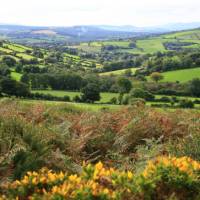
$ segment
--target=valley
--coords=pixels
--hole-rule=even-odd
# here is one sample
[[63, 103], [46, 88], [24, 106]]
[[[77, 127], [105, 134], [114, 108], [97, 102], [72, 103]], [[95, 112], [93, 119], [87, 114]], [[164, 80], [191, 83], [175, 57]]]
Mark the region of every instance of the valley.
[[144, 29], [134, 28], [130, 26], [119, 27], [111, 26], [99, 26], [55, 27], [50, 28], [42, 27], [13, 26], [9, 27], [0, 25], [0, 34], [4, 34], [0, 42], [0, 200], [107, 200], [164, 200], [168, 199], [178, 200], [199, 199], [200, 193], [199, 185], [200, 161], [200, 34], [200, 28], [184, 30], [167, 30], [160, 28], [153, 29], [148, 28]]

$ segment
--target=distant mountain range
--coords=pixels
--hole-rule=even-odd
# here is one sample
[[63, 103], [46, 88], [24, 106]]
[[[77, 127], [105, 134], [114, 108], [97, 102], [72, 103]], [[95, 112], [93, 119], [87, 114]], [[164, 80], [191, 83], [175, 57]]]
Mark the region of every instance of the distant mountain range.
[[32, 26], [14, 25], [0, 24], [0, 36], [6, 38], [16, 41], [21, 42], [27, 42], [32, 41], [33, 43], [42, 41], [45, 42], [62, 42], [69, 41], [67, 42], [97, 40], [111, 39], [133, 37], [144, 36], [152, 34], [157, 34], [170, 32], [177, 31], [199, 28], [200, 26], [200, 22], [196, 22], [194, 23], [174, 23], [160, 26], [148, 27], [138, 27], [129, 25], [125, 26], [120, 26], [98, 25], [80, 26], [64, 27], [60, 27]]
[[143, 27], [138, 27], [129, 25], [125, 26], [110, 26], [106, 25], [98, 26], [99, 27], [106, 30], [118, 31], [133, 32], [144, 32], [157, 33], [168, 32], [179, 31], [191, 29], [200, 28], [200, 22], [194, 22], [190, 23], [172, 23], [164, 25], [157, 26]]

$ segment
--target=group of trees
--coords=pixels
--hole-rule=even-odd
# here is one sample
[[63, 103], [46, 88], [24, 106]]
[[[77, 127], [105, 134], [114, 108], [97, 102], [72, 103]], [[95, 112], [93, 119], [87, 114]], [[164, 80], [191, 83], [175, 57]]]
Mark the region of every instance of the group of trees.
[[136, 72], [136, 75], [140, 74], [147, 75], [151, 74], [153, 72], [162, 72], [175, 70], [182, 69], [198, 67], [200, 66], [200, 53], [197, 51], [191, 51], [193, 52], [187, 51], [182, 51], [180, 52], [172, 52], [162, 53], [158, 53], [154, 56], [151, 57], [145, 61], [143, 65], [144, 67]]
[[93, 83], [97, 84], [101, 92], [116, 92], [123, 93], [125, 89], [124, 88], [123, 83], [128, 88], [130, 88], [131, 82], [128, 78], [105, 77], [98, 76], [94, 74], [91, 74], [74, 72], [68, 71], [70, 72], [51, 74], [53, 73], [24, 73], [22, 77], [21, 76], [21, 81], [27, 84], [29, 84], [32, 89], [47, 89], [49, 88], [55, 90], [62, 90], [79, 91], [89, 83]]
[[11, 79], [7, 77], [2, 77], [4, 78], [0, 78], [0, 93], [1, 95], [5, 94], [11, 96], [22, 97], [26, 97], [30, 95], [30, 91], [28, 85], [25, 84]]

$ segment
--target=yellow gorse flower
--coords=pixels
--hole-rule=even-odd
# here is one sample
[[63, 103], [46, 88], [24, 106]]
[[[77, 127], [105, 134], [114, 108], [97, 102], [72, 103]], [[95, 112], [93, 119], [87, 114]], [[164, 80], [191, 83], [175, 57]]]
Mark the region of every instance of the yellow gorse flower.
[[[124, 194], [131, 195], [134, 190], [133, 186], [137, 186], [137, 176], [130, 171], [119, 171], [113, 168], [107, 168], [100, 162], [93, 166], [94, 165], [89, 164], [88, 166], [85, 166], [85, 170], [80, 174], [76, 174], [68, 175], [62, 172], [58, 173], [55, 173], [45, 168], [40, 170], [39, 172], [29, 172], [21, 179], [23, 180], [18, 180], [11, 184], [9, 187], [14, 190], [25, 188], [24, 191], [28, 190], [30, 187], [32, 193], [41, 195], [43, 200], [52, 199], [56, 195], [61, 197], [66, 200], [71, 199], [76, 199], [77, 195], [88, 196], [86, 195], [92, 196], [96, 198], [104, 196], [108, 199], [113, 200], [119, 199], [119, 196]], [[148, 162], [147, 166], [143, 172], [141, 176], [146, 178], [140, 180], [152, 180], [155, 174], [158, 169], [166, 169], [170, 168], [178, 170], [182, 173], [186, 173], [190, 177], [195, 177], [197, 181], [199, 177], [194, 175], [198, 174], [195, 172], [200, 172], [200, 163], [191, 159], [192, 158], [184, 157], [180, 158], [172, 157], [161, 156]], [[28, 193], [30, 195], [26, 198], [32, 200], [35, 198]], [[0, 200], [5, 200], [6, 198], [0, 196]], [[18, 197], [16, 195], [16, 200]]]

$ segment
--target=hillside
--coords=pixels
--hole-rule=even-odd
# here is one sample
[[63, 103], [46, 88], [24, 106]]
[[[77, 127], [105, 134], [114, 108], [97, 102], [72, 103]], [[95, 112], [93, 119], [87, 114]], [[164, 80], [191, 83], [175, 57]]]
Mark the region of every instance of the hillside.
[[[200, 77], [199, 71], [200, 61], [199, 63], [198, 40], [199, 29], [155, 36], [135, 39], [134, 38], [113, 40], [84, 42], [69, 45], [65, 44], [56, 44], [48, 46], [40, 47], [31, 46], [14, 43], [7, 40], [2, 40], [0, 44], [0, 57], [1, 65], [0, 72], [4, 81], [4, 76], [17, 81], [16, 85], [22, 82], [26, 92], [25, 96], [29, 99], [47, 100], [54, 101], [65, 101], [77, 103], [93, 103], [101, 105], [106, 104], [131, 104], [132, 98], [140, 98], [146, 100], [148, 105], [162, 107], [164, 106], [176, 108], [183, 107], [180, 96], [197, 98], [191, 100], [191, 107], [199, 108], [199, 95], [198, 90], [192, 92], [187, 90], [192, 80]], [[16, 90], [8, 91], [6, 79], [4, 84], [1, 96], [13, 94], [21, 97]], [[160, 72], [163, 78], [160, 82], [149, 80], [149, 77], [152, 72]], [[95, 98], [91, 97], [86, 97], [92, 99], [84, 99], [83, 92], [85, 88], [90, 89], [96, 94]], [[54, 35], [56, 32], [49, 31], [44, 34]], [[171, 94], [177, 96], [176, 100], [170, 97]], [[164, 95], [158, 99], [155, 95]], [[193, 42], [188, 43], [190, 37]], [[192, 45], [194, 48], [188, 48]], [[38, 30], [34, 30], [38, 34]], [[193, 44], [196, 40], [196, 45]], [[184, 43], [184, 46], [179, 45]], [[85, 93], [90, 96], [90, 93]]]
[[87, 41], [105, 39], [120, 38], [124, 38], [142, 35], [146, 35], [146, 33], [134, 31], [126, 29], [121, 28], [117, 29], [108, 29], [104, 27], [98, 26], [84, 26], [62, 27], [31, 27], [27, 26], [7, 25], [0, 25], [0, 36], [3, 36], [10, 40], [16, 42], [29, 44], [40, 45], [41, 43], [46, 44], [62, 44], [68, 42], [74, 42]]
[[[133, 41], [127, 40], [119, 40], [95, 42], [89, 43], [89, 45], [86, 43], [82, 43], [79, 48], [91, 52], [95, 49], [98, 51], [99, 47], [110, 45], [117, 47], [118, 47], [116, 51], [122, 52], [126, 52], [134, 54], [152, 54], [158, 52], [163, 52], [175, 50], [181, 50], [189, 48], [199, 49], [200, 47], [200, 29], [193, 29], [195, 30], [182, 31], [174, 33], [159, 35], [161, 36], [152, 36], [148, 37], [148, 36], [142, 39], [136, 37]], [[128, 45], [133, 42], [135, 42], [135, 46], [131, 47]]]

